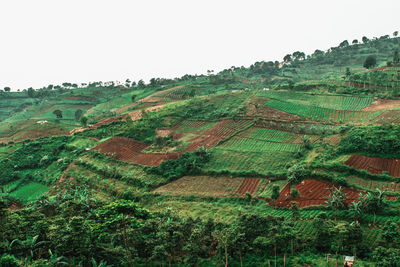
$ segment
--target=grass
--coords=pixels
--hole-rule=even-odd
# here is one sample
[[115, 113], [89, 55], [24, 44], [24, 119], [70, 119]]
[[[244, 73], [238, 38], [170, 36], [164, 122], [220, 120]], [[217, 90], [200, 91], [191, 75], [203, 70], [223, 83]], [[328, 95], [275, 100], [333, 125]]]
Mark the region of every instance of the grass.
[[22, 200], [24, 204], [37, 199], [48, 191], [48, 187], [39, 183], [35, 182], [31, 182], [27, 184], [20, 187], [16, 190], [10, 193], [10, 196], [12, 196]]

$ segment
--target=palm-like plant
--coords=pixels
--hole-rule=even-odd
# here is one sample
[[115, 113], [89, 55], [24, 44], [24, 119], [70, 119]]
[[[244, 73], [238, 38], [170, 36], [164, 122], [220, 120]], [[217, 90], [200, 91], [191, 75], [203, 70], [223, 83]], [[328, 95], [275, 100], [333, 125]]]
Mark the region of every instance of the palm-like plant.
[[358, 223], [358, 221], [362, 214], [363, 210], [363, 203], [361, 201], [357, 202], [354, 202], [353, 200], [351, 207], [350, 205], [350, 209], [353, 213], [354, 218], [354, 222]]
[[24, 250], [29, 250], [31, 259], [32, 258], [34, 258], [34, 251], [40, 246], [45, 243], [47, 242], [45, 241], [38, 241], [39, 235], [32, 237], [28, 235], [27, 234], [26, 240], [21, 240], [17, 239], [13, 240], [10, 244], [10, 248], [12, 249], [14, 245], [15, 244], [19, 244], [23, 249]]
[[329, 188], [327, 189], [331, 191], [327, 199], [326, 204], [328, 204], [331, 208], [335, 210], [335, 222], [337, 218], [337, 209], [344, 206], [344, 201], [346, 198], [345, 194], [341, 191], [341, 187], [337, 188], [334, 186], [333, 188]]

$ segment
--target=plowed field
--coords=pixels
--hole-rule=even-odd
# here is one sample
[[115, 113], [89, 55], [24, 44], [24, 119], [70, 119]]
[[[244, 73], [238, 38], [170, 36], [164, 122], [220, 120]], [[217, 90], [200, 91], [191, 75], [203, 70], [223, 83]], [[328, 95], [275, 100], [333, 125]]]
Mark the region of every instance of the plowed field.
[[177, 159], [182, 153], [142, 153], [141, 151], [148, 147], [148, 146], [142, 143], [128, 138], [120, 137], [115, 137], [111, 139], [98, 145], [94, 148], [92, 150], [98, 151], [104, 154], [110, 155], [119, 160], [129, 162], [151, 166], [158, 166], [162, 162], [171, 159]]
[[192, 143], [186, 149], [187, 152], [193, 152], [198, 148], [204, 146], [207, 150], [217, 145], [220, 141], [233, 134], [237, 131], [244, 129], [253, 122], [249, 120], [243, 120], [235, 121], [229, 120], [225, 120], [218, 123], [214, 126], [207, 130], [200, 136], [188, 141]]
[[[295, 189], [299, 191], [300, 197], [292, 199], [288, 199], [290, 196], [290, 192], [291, 188], [289, 184], [282, 190], [280, 195], [276, 202], [276, 205], [282, 207], [287, 207], [291, 205], [291, 202], [297, 202], [299, 207], [303, 207], [319, 205], [326, 205], [326, 200], [330, 193], [329, 187], [330, 188], [334, 187], [332, 184], [327, 182], [315, 180], [309, 179], [311, 180], [305, 180], [295, 186]], [[361, 191], [351, 188], [342, 188], [342, 192], [346, 195], [345, 203], [348, 204], [355, 200], [359, 198]]]
[[241, 195], [245, 195], [247, 191], [248, 192], [251, 194], [254, 194], [260, 182], [260, 179], [258, 178], [246, 178], [241, 185], [238, 190], [238, 193]]
[[185, 195], [189, 196], [212, 197], [239, 197], [238, 191], [242, 184], [245, 179], [241, 178], [220, 177], [198, 176], [186, 176], [161, 187], [154, 190], [154, 193], [173, 195]]
[[396, 159], [389, 159], [374, 157], [370, 157], [359, 155], [353, 155], [343, 164], [358, 169], [362, 169], [367, 171], [373, 174], [381, 174], [384, 172], [388, 172], [390, 176], [396, 177], [400, 177], [400, 160]]

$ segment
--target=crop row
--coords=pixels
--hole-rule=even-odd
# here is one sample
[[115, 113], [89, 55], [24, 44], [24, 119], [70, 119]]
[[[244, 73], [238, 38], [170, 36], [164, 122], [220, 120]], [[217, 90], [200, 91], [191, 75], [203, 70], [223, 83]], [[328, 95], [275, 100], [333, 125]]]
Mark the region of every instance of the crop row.
[[286, 163], [292, 161], [294, 157], [293, 153], [279, 152], [247, 152], [235, 150], [228, 150], [220, 146], [211, 150], [211, 157], [209, 162], [205, 165], [204, 170], [207, 172], [217, 172], [228, 171], [254, 173], [266, 174], [271, 171], [280, 171], [285, 167]]
[[313, 120], [319, 120], [340, 122], [357, 121], [363, 121], [367, 120], [372, 119], [380, 114], [379, 112], [369, 112], [351, 111], [337, 110], [305, 105], [296, 104], [272, 99], [265, 104], [266, 106], [286, 112], [302, 116], [307, 117]]
[[373, 97], [362, 97], [346, 96], [324, 95], [312, 95], [308, 94], [296, 93], [288, 91], [264, 91], [259, 93], [259, 96], [262, 96], [281, 101], [289, 102], [295, 104], [306, 105], [338, 110], [359, 111], [364, 108], [370, 105], [373, 101]]
[[270, 129], [264, 128], [252, 128], [240, 135], [242, 137], [246, 137], [259, 140], [275, 142], [284, 142], [288, 140], [296, 138], [297, 136], [288, 132]]
[[297, 152], [301, 150], [302, 146], [297, 144], [289, 144], [272, 142], [246, 138], [234, 137], [228, 141], [221, 146], [225, 148], [223, 149], [232, 150], [242, 151], [257, 152], [276, 152], [274, 151], [283, 152]]

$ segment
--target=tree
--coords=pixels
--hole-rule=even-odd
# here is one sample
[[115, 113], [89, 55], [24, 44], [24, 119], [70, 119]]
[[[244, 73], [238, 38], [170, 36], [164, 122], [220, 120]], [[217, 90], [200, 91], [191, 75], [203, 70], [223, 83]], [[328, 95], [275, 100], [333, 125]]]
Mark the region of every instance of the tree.
[[393, 63], [396, 64], [398, 64], [400, 61], [399, 55], [399, 51], [397, 49], [394, 53], [393, 59]]
[[83, 113], [84, 112], [80, 109], [77, 109], [75, 112], [75, 120], [78, 121], [79, 121]]
[[290, 54], [287, 54], [283, 59], [285, 63], [290, 63], [292, 60], [292, 58]]
[[364, 62], [363, 66], [365, 66], [363, 67], [369, 69], [373, 67], [377, 64], [376, 57], [377, 56], [371, 55], [369, 56], [368, 56]]
[[132, 103], [136, 101], [135, 100], [137, 96], [138, 95], [132, 95], [131, 98]]
[[143, 80], [142, 79], [138, 81], [138, 89], [144, 89], [145, 88], [145, 84]]
[[351, 75], [351, 71], [349, 67], [346, 67], [346, 71], [345, 74], [346, 78], [349, 78]]
[[393, 32], [393, 36], [396, 37], [398, 36], [398, 31], [394, 31], [396, 32]]
[[297, 202], [292, 202], [291, 205], [290, 209], [291, 211], [292, 219], [294, 220], [298, 220], [300, 217], [300, 212], [298, 207]]
[[82, 126], [86, 127], [87, 125], [88, 118], [84, 116], [80, 118], [80, 122]]
[[54, 116], [55, 114], [58, 119], [59, 119], [63, 118], [62, 113], [62, 111], [57, 109], [58, 110], [54, 110], [53, 112]]
[[29, 89], [28, 87], [27, 93], [29, 97], [33, 98], [35, 95], [35, 91], [31, 86]]
[[400, 258], [400, 250], [398, 249], [390, 248], [386, 248], [379, 246], [374, 251], [372, 255], [372, 257], [377, 265], [374, 266], [379, 267], [397, 267], [399, 266]]
[[219, 249], [223, 249], [224, 250], [225, 262], [225, 267], [229, 266], [228, 265], [228, 250], [232, 244], [232, 242], [231, 242], [234, 236], [235, 232], [232, 228], [228, 227], [226, 227], [221, 230], [217, 230], [213, 232], [213, 236], [218, 242], [217, 248]]
[[9, 87], [4, 87], [4, 91], [6, 92], [10, 92], [11, 90], [11, 88]]
[[353, 45], [355, 45], [359, 43], [360, 42], [356, 39], [355, 38], [352, 42]]
[[368, 43], [369, 41], [369, 39], [365, 36], [361, 38], [363, 39], [362, 40], [364, 44]]
[[293, 56], [296, 61], [299, 60], [304, 60], [305, 58], [305, 53], [303, 52], [297, 51], [293, 53]]
[[349, 46], [349, 42], [347, 40], [343, 40], [345, 41], [342, 41], [339, 45], [340, 48], [344, 48], [348, 46]]

